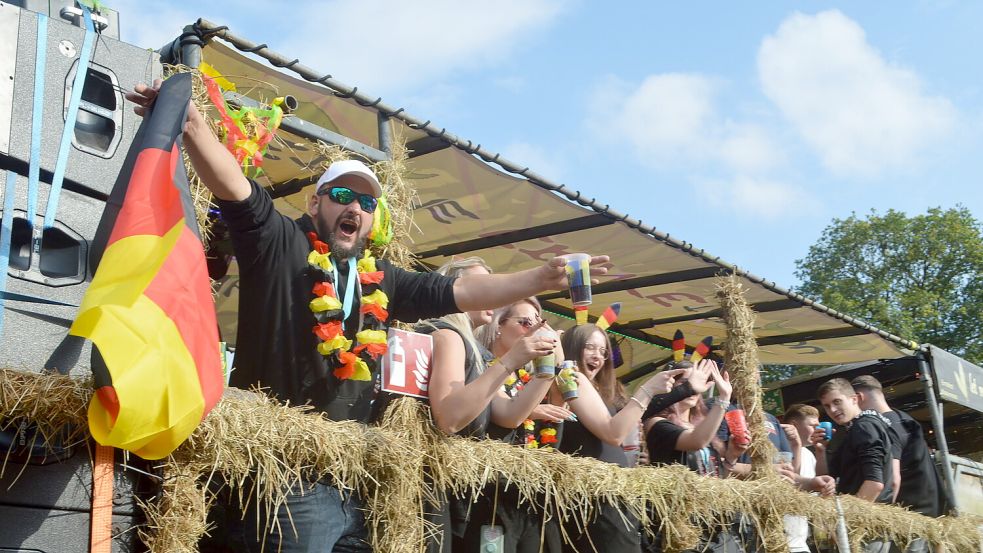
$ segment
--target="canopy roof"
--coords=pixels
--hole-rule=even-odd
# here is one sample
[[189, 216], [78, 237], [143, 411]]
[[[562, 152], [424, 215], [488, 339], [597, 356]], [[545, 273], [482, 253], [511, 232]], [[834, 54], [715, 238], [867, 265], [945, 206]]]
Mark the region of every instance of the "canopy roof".
[[[737, 274], [747, 287], [747, 299], [758, 314], [756, 329], [762, 364], [826, 365], [900, 357], [916, 345], [788, 291], [725, 262], [688, 243], [676, 239], [562, 185], [553, 182], [451, 133], [313, 70], [204, 20], [196, 26], [208, 38], [221, 38], [240, 50], [250, 50], [256, 58], [248, 57], [215, 40], [208, 40], [202, 58], [238, 86], [238, 92], [258, 102], [287, 94], [297, 97], [300, 107], [283, 122], [279, 135], [284, 143], [271, 145], [264, 165], [266, 183], [283, 213], [299, 217], [318, 172], [319, 160], [311, 140], [358, 141], [349, 147], [370, 159], [381, 159], [380, 120], [388, 120], [411, 151], [408, 167], [421, 202], [414, 215], [418, 229], [407, 238], [423, 266], [437, 267], [456, 255], [479, 255], [497, 271], [515, 271], [538, 266], [554, 255], [581, 251], [611, 256], [610, 272], [594, 290], [593, 318], [612, 302], [622, 302], [621, 316], [612, 329], [624, 338], [625, 363], [618, 372], [626, 382], [653, 371], [671, 358], [667, 348], [676, 329], [684, 331], [689, 348], [709, 334], [719, 346], [726, 336], [714, 294], [717, 275]], [[565, 293], [547, 293], [539, 297], [559, 326], [571, 326], [572, 306]], [[237, 300], [234, 269], [219, 296], [221, 319], [228, 338]], [[290, 76], [273, 66], [296, 73], [302, 78]]]

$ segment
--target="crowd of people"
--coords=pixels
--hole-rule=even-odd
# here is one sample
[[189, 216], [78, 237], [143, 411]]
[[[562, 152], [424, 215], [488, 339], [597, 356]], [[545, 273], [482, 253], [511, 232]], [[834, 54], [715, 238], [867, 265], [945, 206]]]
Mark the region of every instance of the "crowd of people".
[[[656, 465], [683, 465], [709, 478], [746, 478], [750, 473], [748, 429], [733, 423], [729, 374], [710, 359], [674, 361], [629, 393], [615, 377], [612, 342], [603, 328], [585, 323], [563, 333], [550, 333], [535, 294], [566, 287], [567, 278], [562, 258], [522, 272], [496, 274], [479, 258], [456, 260], [431, 273], [410, 272], [368, 254], [367, 244], [379, 224], [381, 185], [371, 170], [356, 160], [333, 163], [317, 182], [305, 215], [295, 221], [277, 212], [269, 195], [256, 183], [245, 178], [238, 164], [192, 105], [184, 131], [184, 145], [202, 182], [211, 190], [229, 231], [241, 274], [237, 350], [230, 385], [243, 388], [259, 386], [278, 399], [315, 408], [333, 420], [374, 421], [391, 399], [377, 389], [380, 337], [394, 320], [410, 323], [434, 339], [427, 396], [435, 426], [447, 434], [507, 442], [518, 447], [556, 449], [556, 454], [589, 457], [623, 467], [632, 466], [624, 447], [631, 434], [642, 432], [646, 453], [641, 462]], [[879, 383], [871, 377], [830, 380], [817, 391], [817, 399], [838, 430], [830, 435], [820, 425], [818, 410], [806, 404], [786, 408], [784, 425], [771, 416], [766, 428], [779, 453], [774, 467], [792, 486], [822, 495], [851, 494], [873, 502], [896, 502], [933, 517], [940, 515], [939, 484], [918, 423], [887, 406]], [[562, 524], [520, 501], [514, 489], [493, 481], [483, 493], [426, 506], [439, 531], [427, 546], [430, 551], [479, 551], [491, 541], [507, 552], [567, 551], [656, 552], [663, 546], [617, 504], [599, 503], [591, 520]], [[262, 516], [246, 515], [230, 504], [201, 545], [202, 551], [370, 551], [361, 497], [314, 476], [294, 486], [275, 517], [278, 523], [260, 528]], [[739, 520], [707, 530], [699, 550], [744, 552], [755, 543]], [[788, 515], [785, 521], [791, 552], [811, 551], [808, 520]], [[142, 114], [153, 105], [158, 85], [138, 85], [128, 97]], [[556, 367], [577, 367], [571, 381], [540, 377], [544, 357]], [[604, 274], [605, 255], [591, 258], [593, 276]], [[869, 551], [887, 551], [891, 544], [868, 543]]]

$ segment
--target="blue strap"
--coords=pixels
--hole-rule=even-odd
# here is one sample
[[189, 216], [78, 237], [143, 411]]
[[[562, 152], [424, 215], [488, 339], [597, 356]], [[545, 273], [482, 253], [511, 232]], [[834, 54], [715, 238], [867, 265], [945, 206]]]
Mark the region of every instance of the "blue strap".
[[5, 307], [5, 299], [6, 283], [9, 265], [13, 216], [14, 195], [16, 186], [17, 175], [14, 171], [8, 170], [6, 177], [2, 218], [0, 218], [0, 339], [2, 339], [3, 324]]
[[94, 28], [90, 11], [83, 5], [81, 6], [85, 23], [85, 34], [79, 57], [79, 61], [74, 80], [66, 120], [47, 204], [45, 213], [44, 224], [45, 229], [53, 227], [65, 172], [79, 106], [81, 99], [82, 91], [87, 73], [94, 35]]
[[[347, 320], [351, 312], [354, 297], [355, 285], [359, 278], [357, 271], [357, 263], [355, 257], [350, 257], [348, 260], [349, 269], [343, 301], [342, 309], [343, 311], [342, 326], [343, 330]], [[339, 282], [336, 264], [333, 264], [334, 280], [336, 287]]]
[[26, 212], [29, 229], [34, 235], [32, 242], [32, 256], [39, 254], [41, 243], [41, 232], [34, 233], [34, 221], [37, 211], [41, 147], [41, 133], [43, 118], [47, 44], [47, 25], [48, 17], [43, 14], [38, 14], [38, 27], [36, 49], [36, 55], [31, 140], [27, 206]]

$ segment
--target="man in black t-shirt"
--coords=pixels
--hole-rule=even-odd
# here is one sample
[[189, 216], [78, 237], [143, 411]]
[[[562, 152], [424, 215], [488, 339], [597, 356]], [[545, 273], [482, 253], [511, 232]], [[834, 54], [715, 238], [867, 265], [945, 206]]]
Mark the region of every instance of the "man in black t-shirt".
[[[818, 387], [817, 395], [828, 416], [837, 424], [844, 428], [842, 442], [827, 460], [829, 475], [837, 479], [837, 492], [854, 495], [870, 502], [889, 503], [893, 495], [891, 471], [892, 464], [891, 441], [888, 431], [889, 422], [875, 411], [861, 411], [856, 393], [848, 381], [842, 378], [835, 378]], [[879, 553], [888, 551], [889, 542], [874, 541], [866, 544], [865, 549], [868, 553]]]
[[[230, 384], [237, 387], [261, 386], [271, 395], [294, 405], [308, 404], [335, 420], [368, 420], [374, 390], [375, 366], [350, 362], [340, 369], [337, 351], [367, 357], [354, 349], [370, 319], [375, 321], [371, 330], [384, 331], [392, 320], [413, 321], [453, 313], [497, 308], [550, 289], [566, 289], [565, 260], [555, 257], [539, 267], [511, 274], [469, 275], [457, 279], [403, 270], [379, 259], [373, 267], [358, 268], [383, 190], [375, 174], [360, 161], [335, 162], [318, 180], [304, 216], [294, 221], [277, 212], [268, 193], [256, 183], [246, 179], [234, 156], [218, 141], [197, 109], [191, 104], [184, 128], [184, 146], [200, 179], [212, 193], [229, 228], [240, 271], [239, 319], [235, 365]], [[267, 536], [266, 551], [350, 551], [369, 550], [359, 499], [345, 495], [325, 481], [298, 484], [276, 516], [284, 535]], [[140, 116], [152, 108], [160, 81], [149, 87], [140, 83], [127, 96]], [[382, 308], [365, 312], [359, 286], [378, 288], [372, 303]], [[234, 550], [260, 550], [254, 532], [241, 543], [221, 544]], [[608, 261], [606, 255], [590, 260], [595, 267]], [[231, 534], [215, 541], [235, 541]], [[597, 267], [592, 273], [603, 274], [605, 269]]]
[[[941, 486], [935, 466], [924, 439], [921, 425], [908, 414], [900, 411], [892, 410], [886, 401], [881, 383], [871, 375], [862, 375], [853, 379], [851, 383], [858, 395], [861, 408], [878, 412], [891, 421], [891, 427], [897, 437], [900, 454], [900, 488], [896, 498], [896, 503], [927, 516], [936, 517], [942, 515]], [[923, 540], [915, 540], [906, 551], [912, 553], [929, 550]]]

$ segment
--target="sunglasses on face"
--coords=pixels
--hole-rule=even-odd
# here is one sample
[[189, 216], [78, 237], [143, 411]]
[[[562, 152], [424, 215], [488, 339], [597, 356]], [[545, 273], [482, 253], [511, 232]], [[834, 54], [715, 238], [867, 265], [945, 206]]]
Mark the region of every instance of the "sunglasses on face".
[[529, 329], [536, 325], [540, 323], [540, 320], [537, 320], [526, 317], [509, 317], [508, 319], [516, 321], [519, 325], [527, 329]]
[[369, 194], [356, 193], [348, 187], [335, 186], [333, 187], [326, 187], [318, 190], [316, 195], [323, 196], [327, 196], [334, 202], [342, 205], [346, 205], [350, 204], [357, 199], [362, 210], [370, 214], [374, 212], [378, 204], [378, 199]]

